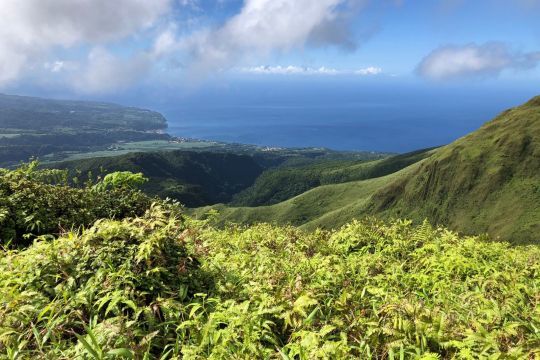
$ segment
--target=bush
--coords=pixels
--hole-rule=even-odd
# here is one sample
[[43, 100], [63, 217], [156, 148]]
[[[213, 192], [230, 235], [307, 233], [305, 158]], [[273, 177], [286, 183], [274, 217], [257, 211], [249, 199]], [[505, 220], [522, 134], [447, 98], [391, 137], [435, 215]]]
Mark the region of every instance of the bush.
[[260, 225], [220, 230], [182, 218], [154, 206], [141, 218], [118, 221], [104, 220], [80, 234], [69, 233], [53, 241], [39, 241], [25, 251], [6, 251], [0, 263], [0, 351], [25, 358], [89, 358], [234, 359], [399, 359], [467, 359], [486, 358], [531, 359], [540, 356], [538, 330], [540, 326], [540, 249], [536, 246], [519, 248], [503, 243], [489, 243], [479, 237], [461, 237], [444, 229], [434, 229], [428, 223], [416, 227], [405, 221], [385, 224], [374, 221], [352, 223], [337, 231], [307, 233], [291, 227]]
[[[129, 186], [112, 186], [105, 184], [107, 191], [99, 191], [90, 187], [76, 188], [68, 186], [67, 175], [66, 171], [52, 170], [37, 170], [37, 163], [33, 162], [13, 171], [7, 170], [0, 170], [0, 243], [10, 243], [16, 246], [27, 245], [37, 236], [47, 234], [57, 234], [70, 229], [92, 225], [97, 219], [120, 219], [144, 214], [153, 200], [149, 197]], [[131, 174], [137, 181], [141, 181], [137, 174]], [[125, 185], [126, 181], [119, 185]]]
[[181, 240], [185, 229], [182, 219], [169, 213], [159, 206], [152, 206], [142, 218], [126, 219], [122, 221], [100, 220], [92, 227], [78, 234], [71, 232], [51, 241], [38, 241], [28, 249], [20, 252], [8, 250], [0, 262], [0, 296], [2, 303], [0, 310], [0, 352], [25, 357], [72, 359], [82, 355], [94, 358], [104, 358], [145, 353], [149, 355], [160, 352], [168, 345], [173, 344], [176, 338], [175, 329], [187, 312], [185, 306], [194, 293], [205, 284], [197, 269], [198, 263], [186, 250]]

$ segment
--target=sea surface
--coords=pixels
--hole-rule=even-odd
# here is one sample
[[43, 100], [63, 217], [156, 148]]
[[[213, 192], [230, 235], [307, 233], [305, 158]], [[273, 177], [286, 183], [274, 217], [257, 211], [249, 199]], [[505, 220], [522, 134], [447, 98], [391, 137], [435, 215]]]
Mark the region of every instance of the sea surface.
[[177, 101], [170, 101], [153, 107], [165, 115], [169, 123], [169, 133], [179, 136], [221, 141], [243, 143], [274, 147], [324, 147], [339, 150], [352, 150], [394, 152], [398, 153], [447, 144], [473, 131], [505, 109], [523, 103], [536, 94], [534, 89], [491, 88], [487, 86], [473, 88], [461, 87], [445, 88], [388, 84], [324, 83], [320, 82], [304, 83], [275, 82], [270, 84], [244, 84], [240, 87], [206, 91]]
[[325, 105], [307, 104], [295, 106], [264, 105], [256, 106], [211, 106], [200, 108], [179, 109], [166, 115], [170, 122], [169, 131], [173, 135], [221, 141], [283, 147], [325, 147], [338, 150], [359, 150], [401, 152], [446, 144], [474, 130], [494, 114], [488, 110], [480, 111], [473, 109], [462, 111], [447, 109], [443, 111], [429, 111], [412, 107], [355, 103]]

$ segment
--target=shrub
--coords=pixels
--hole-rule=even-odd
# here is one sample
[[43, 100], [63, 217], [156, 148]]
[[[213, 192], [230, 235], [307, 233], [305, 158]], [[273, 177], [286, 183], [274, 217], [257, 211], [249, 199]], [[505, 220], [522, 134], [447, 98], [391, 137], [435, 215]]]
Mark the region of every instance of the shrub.
[[154, 207], [144, 217], [119, 221], [103, 220], [79, 234], [69, 233], [53, 241], [39, 241], [24, 251], [6, 251], [0, 263], [0, 351], [26, 358], [107, 358], [216, 359], [347, 359], [351, 358], [396, 359], [469, 359], [486, 358], [531, 359], [540, 356], [538, 330], [540, 326], [540, 249], [536, 246], [519, 248], [503, 243], [489, 243], [479, 237], [461, 237], [444, 229], [435, 229], [427, 224], [415, 227], [405, 220], [386, 225], [375, 221], [350, 223], [338, 231], [306, 233], [294, 228], [263, 225], [218, 230]]
[[[91, 225], [97, 220], [103, 218], [120, 219], [144, 214], [153, 200], [149, 197], [129, 186], [109, 187], [108, 191], [96, 191], [90, 187], [76, 188], [68, 186], [66, 171], [52, 170], [36, 170], [37, 163], [33, 162], [13, 171], [0, 170], [0, 241], [4, 243], [11, 243], [16, 246], [27, 245], [37, 236], [47, 234], [57, 234], [63, 231]], [[139, 181], [140, 177], [136, 174], [130, 174]], [[128, 184], [126, 179], [122, 184]]]
[[126, 219], [122, 221], [100, 220], [92, 227], [78, 234], [70, 232], [55, 240], [39, 241], [25, 251], [7, 251], [0, 263], [0, 297], [2, 301], [0, 311], [0, 353], [18, 354], [24, 358], [34, 357], [71, 359], [81, 355], [102, 358], [161, 352], [165, 346], [176, 341], [175, 329], [187, 312], [185, 304], [204, 283], [204, 278], [198, 275], [198, 263], [186, 250], [181, 240], [185, 230], [182, 219], [172, 215], [159, 206], [152, 206], [142, 218]]

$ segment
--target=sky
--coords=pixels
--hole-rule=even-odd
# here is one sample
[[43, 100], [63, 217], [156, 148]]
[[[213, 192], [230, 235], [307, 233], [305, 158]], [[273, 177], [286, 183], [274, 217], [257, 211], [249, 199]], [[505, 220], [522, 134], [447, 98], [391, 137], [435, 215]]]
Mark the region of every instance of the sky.
[[227, 86], [239, 79], [253, 78], [263, 83], [273, 78], [286, 77], [303, 81], [307, 77], [350, 78], [400, 82], [410, 81], [445, 86], [461, 86], [522, 84], [531, 87], [540, 80], [540, 0], [244, 0], [2, 0], [0, 11], [0, 91], [36, 94], [70, 94], [75, 97], [127, 96], [161, 88], [180, 93], [201, 91], [209, 83]]

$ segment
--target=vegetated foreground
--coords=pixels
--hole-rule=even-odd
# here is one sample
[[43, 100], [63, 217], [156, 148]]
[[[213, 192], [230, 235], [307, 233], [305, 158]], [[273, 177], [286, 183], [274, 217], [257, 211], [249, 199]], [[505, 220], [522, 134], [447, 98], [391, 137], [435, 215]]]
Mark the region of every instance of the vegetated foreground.
[[[137, 197], [123, 196], [124, 206], [138, 204], [144, 215], [115, 214], [116, 220], [102, 219], [84, 230], [52, 231], [26, 248], [4, 249], [0, 263], [0, 354], [7, 358], [84, 358], [287, 359], [399, 358], [448, 359], [502, 358], [519, 359], [540, 357], [540, 250], [538, 246], [512, 247], [505, 243], [491, 243], [479, 237], [461, 237], [444, 229], [401, 221], [386, 224], [371, 220], [362, 222], [354, 221], [335, 231], [304, 232], [292, 227], [281, 227], [262, 224], [249, 227], [229, 227], [223, 230], [215, 229], [207, 222], [195, 221], [182, 215], [177, 205], [157, 200], [149, 207]], [[120, 172], [98, 184], [75, 190], [85, 194], [115, 191], [127, 194], [138, 194], [131, 186], [141, 178]], [[16, 188], [2, 205], [2, 221], [33, 213], [32, 224], [41, 216], [38, 210], [26, 207], [25, 213], [19, 213], [11, 206], [32, 200], [30, 194]], [[67, 186], [42, 183], [46, 177], [29, 167], [18, 173], [3, 172], [2, 181], [28, 181], [39, 187]], [[58, 217], [64, 229], [77, 228], [71, 219]], [[32, 240], [40, 229], [33, 227], [22, 238]]]

